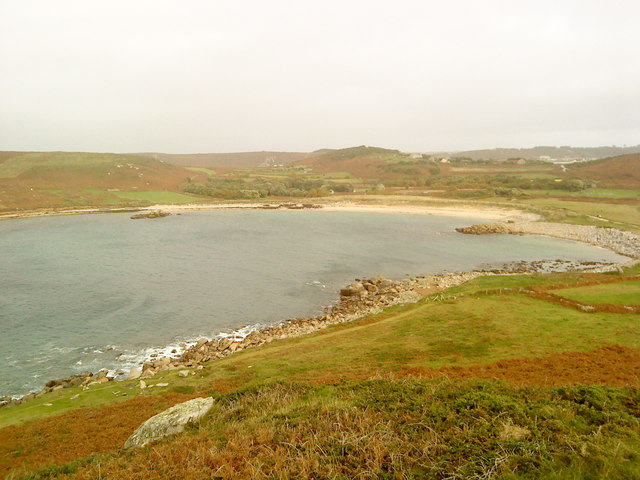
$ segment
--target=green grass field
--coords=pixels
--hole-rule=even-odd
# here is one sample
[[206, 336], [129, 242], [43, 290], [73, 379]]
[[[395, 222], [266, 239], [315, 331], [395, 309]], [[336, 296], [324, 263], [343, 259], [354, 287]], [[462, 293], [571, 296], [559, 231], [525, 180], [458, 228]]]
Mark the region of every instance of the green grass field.
[[629, 282], [623, 282], [611, 284], [604, 284], [575, 288], [555, 290], [553, 293], [576, 300], [591, 303], [608, 303], [620, 305], [636, 305], [640, 304], [640, 281], [633, 281]]
[[201, 173], [204, 173], [210, 176], [215, 176], [216, 172], [213, 170], [208, 168], [202, 167], [184, 167], [188, 170]]
[[531, 195], [565, 196], [590, 198], [609, 199], [619, 199], [623, 198], [638, 199], [640, 198], [640, 191], [635, 190], [613, 189], [592, 188], [576, 192], [573, 192], [565, 190], [525, 190], [524, 193]]
[[62, 206], [68, 207], [81, 206], [111, 206], [115, 207], [138, 206], [143, 206], [155, 204], [176, 204], [197, 203], [203, 200], [199, 197], [168, 191], [111, 191], [99, 189], [85, 189], [78, 191], [72, 191], [60, 189], [38, 189], [38, 193], [60, 199]]
[[167, 191], [143, 191], [135, 192], [129, 191], [131, 192], [112, 192], [118, 197], [125, 199], [137, 200], [149, 204], [177, 204], [196, 203], [202, 200], [201, 198], [189, 195]]

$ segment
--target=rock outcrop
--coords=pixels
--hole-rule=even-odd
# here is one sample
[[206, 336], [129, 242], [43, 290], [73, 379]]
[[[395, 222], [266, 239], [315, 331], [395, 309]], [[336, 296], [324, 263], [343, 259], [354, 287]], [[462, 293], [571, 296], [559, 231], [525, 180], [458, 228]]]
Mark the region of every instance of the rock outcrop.
[[495, 234], [514, 233], [511, 228], [510, 225], [502, 223], [491, 223], [487, 224], [481, 224], [473, 225], [468, 227], [464, 227], [456, 228], [456, 231], [466, 234], [473, 234], [477, 235], [490, 234]]
[[618, 230], [614, 228], [604, 228], [600, 227], [546, 222], [516, 222], [512, 223], [499, 223], [481, 224], [456, 229], [459, 233], [472, 234], [489, 234], [500, 233], [541, 235], [577, 241], [601, 247], [635, 259], [640, 259], [640, 236], [630, 232]]
[[182, 432], [187, 424], [197, 422], [212, 408], [214, 401], [212, 397], [206, 397], [204, 398], [196, 398], [174, 406], [150, 418], [139, 427], [134, 433], [125, 443], [124, 447], [128, 448], [143, 447], [149, 443], [160, 439], [167, 436]]
[[154, 210], [156, 211], [147, 212], [134, 215], [129, 218], [134, 219], [141, 219], [150, 218], [148, 219], [156, 218], [160, 218], [165, 217], [171, 215], [171, 213], [169, 212], [164, 211], [160, 210]]

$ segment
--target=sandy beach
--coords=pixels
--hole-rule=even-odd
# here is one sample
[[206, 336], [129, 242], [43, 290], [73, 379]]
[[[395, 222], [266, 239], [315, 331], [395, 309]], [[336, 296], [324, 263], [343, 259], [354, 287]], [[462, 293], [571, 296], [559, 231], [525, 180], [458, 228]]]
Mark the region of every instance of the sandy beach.
[[[535, 221], [539, 219], [538, 215], [513, 209], [488, 208], [484, 207], [480, 208], [468, 206], [445, 206], [395, 205], [365, 205], [348, 202], [320, 204], [317, 208], [324, 211], [345, 212], [382, 213], [423, 215], [434, 215], [458, 217], [473, 217], [496, 221]], [[252, 209], [265, 209], [265, 205], [279, 205], [275, 203], [225, 203], [223, 204], [184, 204], [180, 205], [170, 204], [166, 205], [160, 204], [145, 207], [127, 208], [88, 208], [66, 209], [46, 209], [16, 212], [11, 212], [0, 214], [0, 220], [27, 218], [35, 218], [47, 216], [77, 215], [88, 214], [140, 212], [160, 210], [172, 213], [179, 213], [187, 211], [202, 211]], [[283, 202], [282, 205], [291, 202]], [[287, 210], [283, 206], [281, 210]]]
[[[321, 204], [317, 208], [324, 211], [341, 212], [382, 213], [424, 215], [434, 215], [458, 217], [474, 217], [496, 221], [535, 221], [539, 219], [539, 215], [512, 209], [488, 208], [478, 208], [467, 206], [448, 206], [444, 207], [411, 205], [365, 205], [348, 202]], [[141, 210], [161, 210], [173, 213], [179, 213], [184, 211], [205, 210], [250, 209], [263, 209], [266, 204], [260, 203], [251, 204], [243, 203], [235, 204], [196, 204], [174, 205], [156, 205], [142, 208]]]

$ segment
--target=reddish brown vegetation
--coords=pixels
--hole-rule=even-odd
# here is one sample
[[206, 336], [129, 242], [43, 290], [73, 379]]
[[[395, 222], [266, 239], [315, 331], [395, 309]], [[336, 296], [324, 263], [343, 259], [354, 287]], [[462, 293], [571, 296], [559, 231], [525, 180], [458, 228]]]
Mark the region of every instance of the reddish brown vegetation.
[[1, 163], [8, 159], [22, 154], [29, 153], [29, 152], [9, 151], [0, 151], [0, 163]]
[[436, 370], [426, 367], [416, 367], [403, 371], [401, 375], [429, 378], [446, 377], [453, 379], [464, 379], [475, 378], [503, 380], [512, 384], [546, 387], [563, 386], [579, 384], [605, 385], [618, 387], [629, 386], [640, 386], [640, 350], [616, 345], [600, 348], [590, 352], [565, 352], [542, 357], [534, 357], [502, 360], [487, 365], [459, 366], [446, 366]]
[[584, 274], [580, 277], [585, 280], [572, 283], [564, 283], [545, 285], [539, 285], [528, 287], [530, 290], [539, 291], [544, 291], [561, 289], [583, 287], [603, 284], [616, 283], [640, 280], [640, 275], [624, 276], [609, 276], [598, 274]]
[[[80, 409], [52, 418], [32, 422], [28, 424], [0, 429], [0, 477], [12, 472], [29, 472], [50, 464], [59, 464], [90, 455], [118, 451], [137, 426], [154, 414], [194, 396], [173, 393], [162, 397], [140, 397], [120, 404], [91, 409]], [[501, 360], [491, 364], [462, 367], [450, 366], [434, 369], [423, 367], [412, 368], [392, 375], [431, 378], [470, 379], [475, 378], [504, 380], [510, 384], [549, 387], [579, 384], [591, 384], [615, 386], [640, 386], [640, 350], [619, 346], [609, 346], [590, 352], [569, 352], [540, 357]], [[346, 379], [366, 379], [365, 372], [353, 371], [345, 375], [330, 371], [323, 378], [307, 379], [313, 384], [337, 382]], [[163, 461], [174, 466], [182, 472], [189, 471], [189, 465], [172, 458], [174, 447], [169, 444], [158, 447]], [[187, 437], [184, 441], [199, 455], [205, 451], [212, 452], [217, 449], [211, 442], [198, 437]], [[235, 465], [239, 458], [226, 458], [223, 451], [218, 451], [211, 466], [214, 471], [224, 465]], [[136, 461], [153, 462], [159, 458], [154, 455], [136, 455], [134, 464], [125, 458], [118, 457], [137, 472]], [[140, 473], [130, 478], [146, 478], [155, 469], [150, 465], [141, 465]], [[222, 382], [215, 385], [218, 391], [232, 391], [237, 385]], [[236, 439], [230, 430], [231, 443], [251, 440], [240, 435]], [[247, 448], [260, 447], [251, 443]], [[111, 466], [117, 468], [118, 460]], [[245, 452], [244, 448], [234, 450]]]
[[606, 313], [629, 314], [635, 314], [640, 313], [640, 305], [619, 305], [604, 303], [593, 303], [582, 301], [578, 301], [570, 298], [564, 297], [546, 292], [524, 291], [522, 293], [532, 298], [552, 303], [561, 306], [572, 308], [587, 313]]
[[387, 163], [376, 155], [365, 155], [355, 157], [343, 159], [333, 159], [329, 157], [319, 157], [310, 161], [306, 162], [312, 165], [314, 173], [324, 174], [335, 172], [348, 172], [352, 177], [359, 178], [379, 178], [382, 172], [378, 167]]
[[185, 181], [186, 177], [194, 177], [199, 174], [178, 166], [143, 160], [137, 164], [137, 168], [116, 168], [111, 165], [73, 169], [63, 168], [40, 167], [25, 171], [16, 177], [2, 180], [2, 184], [15, 187], [21, 187], [37, 189], [60, 189], [64, 190], [85, 189], [100, 189], [117, 188], [123, 191], [128, 190], [177, 190]]
[[0, 477], [4, 478], [11, 471], [31, 471], [52, 464], [59, 464], [90, 455], [117, 451], [140, 424], [150, 417], [171, 406], [194, 397], [195, 396], [173, 393], [162, 396], [140, 397], [122, 403], [98, 408], [79, 409], [54, 417], [36, 421], [20, 426], [11, 426], [0, 429]]
[[[191, 171], [182, 167], [142, 158], [136, 161], [135, 165], [131, 164], [129, 157], [114, 157], [112, 162], [93, 164], [88, 162], [86, 166], [42, 165], [35, 165], [14, 177], [0, 178], [0, 189], [3, 193], [0, 208], [7, 210], [26, 210], [49, 207], [85, 206], [102, 205], [101, 194], [97, 192], [86, 192], [91, 189], [104, 191], [105, 198], [112, 196], [106, 193], [108, 189], [123, 191], [145, 191], [166, 190], [180, 192], [188, 177], [194, 182], [204, 182], [209, 177], [205, 174]], [[0, 152], [0, 164], [12, 157], [11, 152]], [[54, 193], [55, 189], [64, 193], [60, 196]], [[69, 199], [73, 200], [70, 205]]]
[[571, 174], [582, 177], [598, 180], [600, 187], [635, 189], [640, 188], [640, 154], [630, 154], [583, 164], [578, 164], [571, 166], [569, 170]]
[[586, 280], [581, 282], [573, 283], [533, 286], [521, 291], [523, 294], [536, 299], [546, 301], [561, 306], [573, 308], [586, 313], [620, 313], [624, 314], [633, 313], [640, 313], [640, 305], [620, 305], [605, 303], [592, 303], [583, 301], [579, 301], [551, 293], [548, 291], [560, 289], [592, 286], [596, 285], [622, 282], [640, 280], [640, 276], [613, 277], [593, 276], [585, 275]]

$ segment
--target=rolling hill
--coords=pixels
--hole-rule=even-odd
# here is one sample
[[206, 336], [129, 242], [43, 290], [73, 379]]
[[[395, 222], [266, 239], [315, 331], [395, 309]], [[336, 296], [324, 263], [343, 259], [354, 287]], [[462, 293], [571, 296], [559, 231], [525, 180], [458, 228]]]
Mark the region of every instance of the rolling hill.
[[[52, 207], [118, 205], [145, 204], [149, 202], [139, 197], [142, 192], [181, 192], [188, 178], [193, 179], [198, 177], [199, 173], [157, 160], [128, 155], [101, 153], [64, 152], [1, 152], [0, 157], [0, 209], [4, 210]], [[149, 201], [153, 202], [153, 198], [149, 197]]]
[[385, 165], [396, 156], [401, 155], [398, 150], [385, 149], [377, 147], [361, 146], [327, 151], [316, 156], [303, 160], [298, 161], [297, 163], [306, 165], [313, 169], [314, 173], [323, 174], [338, 172], [348, 172], [352, 177], [367, 178], [378, 178], [383, 173], [380, 167]]
[[570, 173], [577, 176], [589, 178], [598, 181], [598, 186], [609, 188], [640, 189], [640, 154], [630, 154], [588, 162], [575, 164], [568, 167]]
[[504, 148], [486, 149], [466, 151], [451, 153], [451, 155], [470, 158], [474, 160], [487, 159], [504, 161], [513, 158], [523, 158], [529, 160], [537, 160], [542, 156], [547, 156], [554, 159], [597, 159], [619, 155], [640, 153], [640, 145], [626, 147], [607, 146], [597, 147], [579, 147], [563, 146], [559, 147], [551, 146], [538, 146], [530, 148]]
[[316, 153], [259, 151], [257, 152], [215, 153], [181, 154], [152, 153], [136, 153], [132, 155], [163, 161], [177, 165], [205, 167], [244, 168], [251, 168], [263, 166], [270, 166], [278, 164], [285, 165], [297, 162], [317, 155]]

